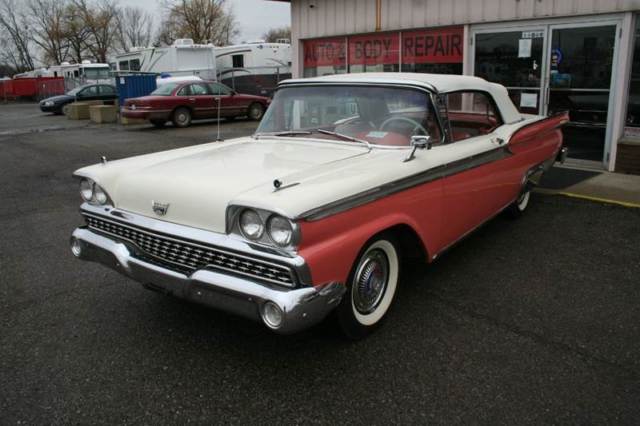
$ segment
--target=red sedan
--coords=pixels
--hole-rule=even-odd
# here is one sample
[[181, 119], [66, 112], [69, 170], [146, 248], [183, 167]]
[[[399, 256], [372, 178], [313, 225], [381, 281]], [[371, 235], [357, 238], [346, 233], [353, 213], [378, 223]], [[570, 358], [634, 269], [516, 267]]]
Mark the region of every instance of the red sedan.
[[188, 127], [194, 119], [218, 118], [218, 104], [220, 108], [219, 116], [227, 118], [246, 116], [254, 120], [260, 120], [270, 101], [269, 98], [238, 93], [221, 83], [201, 81], [193, 82], [175, 82], [163, 84], [148, 96], [130, 99], [126, 100], [121, 112], [123, 117], [148, 120], [157, 127], [162, 127], [168, 121], [172, 121], [176, 127]]

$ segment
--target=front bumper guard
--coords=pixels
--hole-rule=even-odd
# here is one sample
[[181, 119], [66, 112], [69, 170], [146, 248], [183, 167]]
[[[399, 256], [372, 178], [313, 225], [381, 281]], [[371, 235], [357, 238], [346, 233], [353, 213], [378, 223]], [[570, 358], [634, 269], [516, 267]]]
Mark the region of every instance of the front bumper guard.
[[261, 320], [263, 308], [267, 302], [272, 302], [280, 308], [283, 318], [281, 325], [277, 329], [264, 322], [268, 327], [281, 334], [288, 334], [303, 330], [323, 320], [331, 310], [336, 307], [345, 291], [344, 285], [337, 283], [330, 283], [321, 286], [290, 289], [271, 287], [251, 280], [204, 269], [198, 270], [188, 276], [141, 260], [132, 256], [132, 252], [124, 243], [102, 235], [83, 227], [75, 229], [71, 238], [72, 250], [75, 256], [81, 259], [100, 263], [125, 275], [141, 283], [148, 288], [160, 291], [171, 295], [255, 320]]

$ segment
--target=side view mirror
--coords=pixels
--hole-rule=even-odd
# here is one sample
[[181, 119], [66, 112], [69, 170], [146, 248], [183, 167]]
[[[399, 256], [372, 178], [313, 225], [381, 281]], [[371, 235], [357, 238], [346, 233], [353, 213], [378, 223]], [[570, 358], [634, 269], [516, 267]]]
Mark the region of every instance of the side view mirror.
[[402, 161], [406, 162], [411, 161], [415, 157], [415, 153], [417, 149], [425, 149], [430, 150], [432, 147], [431, 137], [424, 135], [412, 135], [410, 141], [412, 148], [410, 154]]

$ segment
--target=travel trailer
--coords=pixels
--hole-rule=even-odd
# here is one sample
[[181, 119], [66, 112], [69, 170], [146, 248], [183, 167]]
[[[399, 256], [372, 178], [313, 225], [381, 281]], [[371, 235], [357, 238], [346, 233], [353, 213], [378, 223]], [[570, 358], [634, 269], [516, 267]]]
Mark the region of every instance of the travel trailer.
[[132, 48], [129, 52], [117, 55], [112, 67], [119, 72], [167, 73], [173, 76], [188, 76], [195, 75], [207, 80], [216, 80], [216, 63], [214, 51], [215, 47], [211, 44], [196, 44], [190, 39], [178, 39], [169, 47], [140, 47]]
[[215, 48], [218, 73], [218, 80], [239, 92], [244, 93], [265, 96], [271, 95], [278, 82], [291, 77], [291, 45], [287, 43], [268, 43], [261, 40], [242, 44]]

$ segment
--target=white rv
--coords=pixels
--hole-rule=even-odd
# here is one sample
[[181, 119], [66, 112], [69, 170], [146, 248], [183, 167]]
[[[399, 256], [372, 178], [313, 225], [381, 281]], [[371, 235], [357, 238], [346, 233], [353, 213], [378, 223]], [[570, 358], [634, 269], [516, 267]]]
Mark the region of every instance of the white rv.
[[111, 78], [109, 65], [105, 63], [92, 63], [85, 59], [82, 63], [76, 63], [72, 64], [68, 62], [63, 62], [62, 64], [49, 67], [48, 71], [48, 75], [54, 77], [64, 77], [65, 81], [65, 85], [69, 89], [82, 84], [86, 84], [106, 82]]
[[243, 44], [215, 48], [216, 64], [218, 71], [218, 80], [239, 92], [243, 93], [267, 96], [271, 95], [278, 82], [291, 77], [291, 45], [287, 43], [267, 43], [262, 40]]
[[115, 70], [121, 72], [141, 72], [161, 74], [166, 73], [172, 76], [197, 76], [209, 80], [216, 80], [216, 64], [213, 44], [202, 45], [193, 43], [192, 39], [178, 39], [169, 47], [144, 47], [132, 48], [129, 52], [117, 55], [115, 59]]

